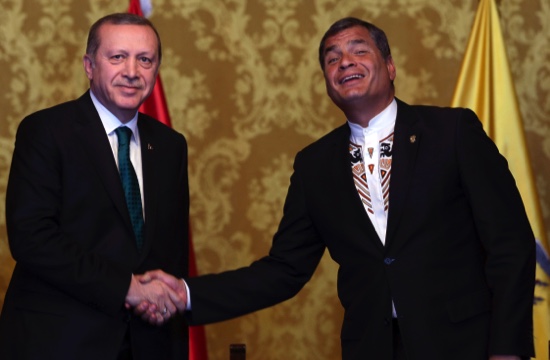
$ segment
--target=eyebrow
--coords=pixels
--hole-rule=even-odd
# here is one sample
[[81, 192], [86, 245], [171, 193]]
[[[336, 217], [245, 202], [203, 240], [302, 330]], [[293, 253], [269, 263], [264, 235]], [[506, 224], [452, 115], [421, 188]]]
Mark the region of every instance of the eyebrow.
[[348, 44], [355, 45], [359, 44], [363, 44], [368, 43], [367, 40], [363, 39], [354, 39], [350, 41], [349, 40]]
[[336, 45], [332, 45], [332, 46], [325, 48], [324, 55], [325, 55], [330, 52], [335, 50], [337, 47]]
[[[353, 39], [349, 41], [348, 41], [347, 45], [351, 45], [366, 44], [367, 42], [367, 40], [363, 39]], [[325, 55], [330, 52], [335, 50], [338, 46], [337, 45], [333, 45], [328, 47], [327, 47], [324, 52], [324, 56]]]

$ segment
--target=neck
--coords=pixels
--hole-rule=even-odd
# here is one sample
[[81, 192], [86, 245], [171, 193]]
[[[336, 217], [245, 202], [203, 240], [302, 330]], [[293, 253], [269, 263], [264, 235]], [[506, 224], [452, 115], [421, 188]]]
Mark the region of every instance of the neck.
[[342, 109], [348, 120], [365, 128], [367, 127], [372, 119], [383, 111], [394, 100], [393, 92], [389, 97], [382, 100], [373, 101], [369, 101], [367, 104], [363, 103], [350, 104], [344, 109]]

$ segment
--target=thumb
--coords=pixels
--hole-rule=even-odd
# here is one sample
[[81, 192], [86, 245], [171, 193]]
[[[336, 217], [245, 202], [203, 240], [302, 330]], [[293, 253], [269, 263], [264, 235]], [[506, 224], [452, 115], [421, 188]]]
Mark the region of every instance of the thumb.
[[144, 284], [148, 283], [153, 280], [153, 279], [149, 273], [143, 273], [145, 274], [137, 275], [136, 276], [137, 280], [142, 284]]
[[168, 290], [168, 295], [173, 304], [174, 304], [180, 313], [182, 313], [185, 311], [187, 303], [187, 298], [186, 293], [182, 294], [174, 291], [171, 288], [169, 292]]

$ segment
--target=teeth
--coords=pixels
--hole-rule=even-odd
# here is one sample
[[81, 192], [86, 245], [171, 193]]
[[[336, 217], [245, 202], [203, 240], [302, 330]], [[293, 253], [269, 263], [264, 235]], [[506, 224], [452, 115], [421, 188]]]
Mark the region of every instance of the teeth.
[[364, 76], [357, 74], [355, 74], [344, 78], [341, 82], [341, 83], [345, 83], [346, 82], [353, 79], [359, 79], [363, 77]]

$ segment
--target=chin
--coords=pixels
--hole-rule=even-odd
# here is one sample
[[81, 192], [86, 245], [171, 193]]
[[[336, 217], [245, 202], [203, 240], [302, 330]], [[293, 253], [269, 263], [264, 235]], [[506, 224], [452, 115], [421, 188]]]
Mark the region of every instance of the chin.
[[120, 99], [116, 102], [118, 107], [122, 109], [129, 109], [138, 108], [144, 100], [144, 99], [140, 97], [141, 98], [134, 98], [130, 99], [126, 98], [127, 99]]
[[343, 94], [341, 97], [341, 101], [347, 103], [363, 99], [365, 94], [363, 93], [356, 92], [354, 93]]

